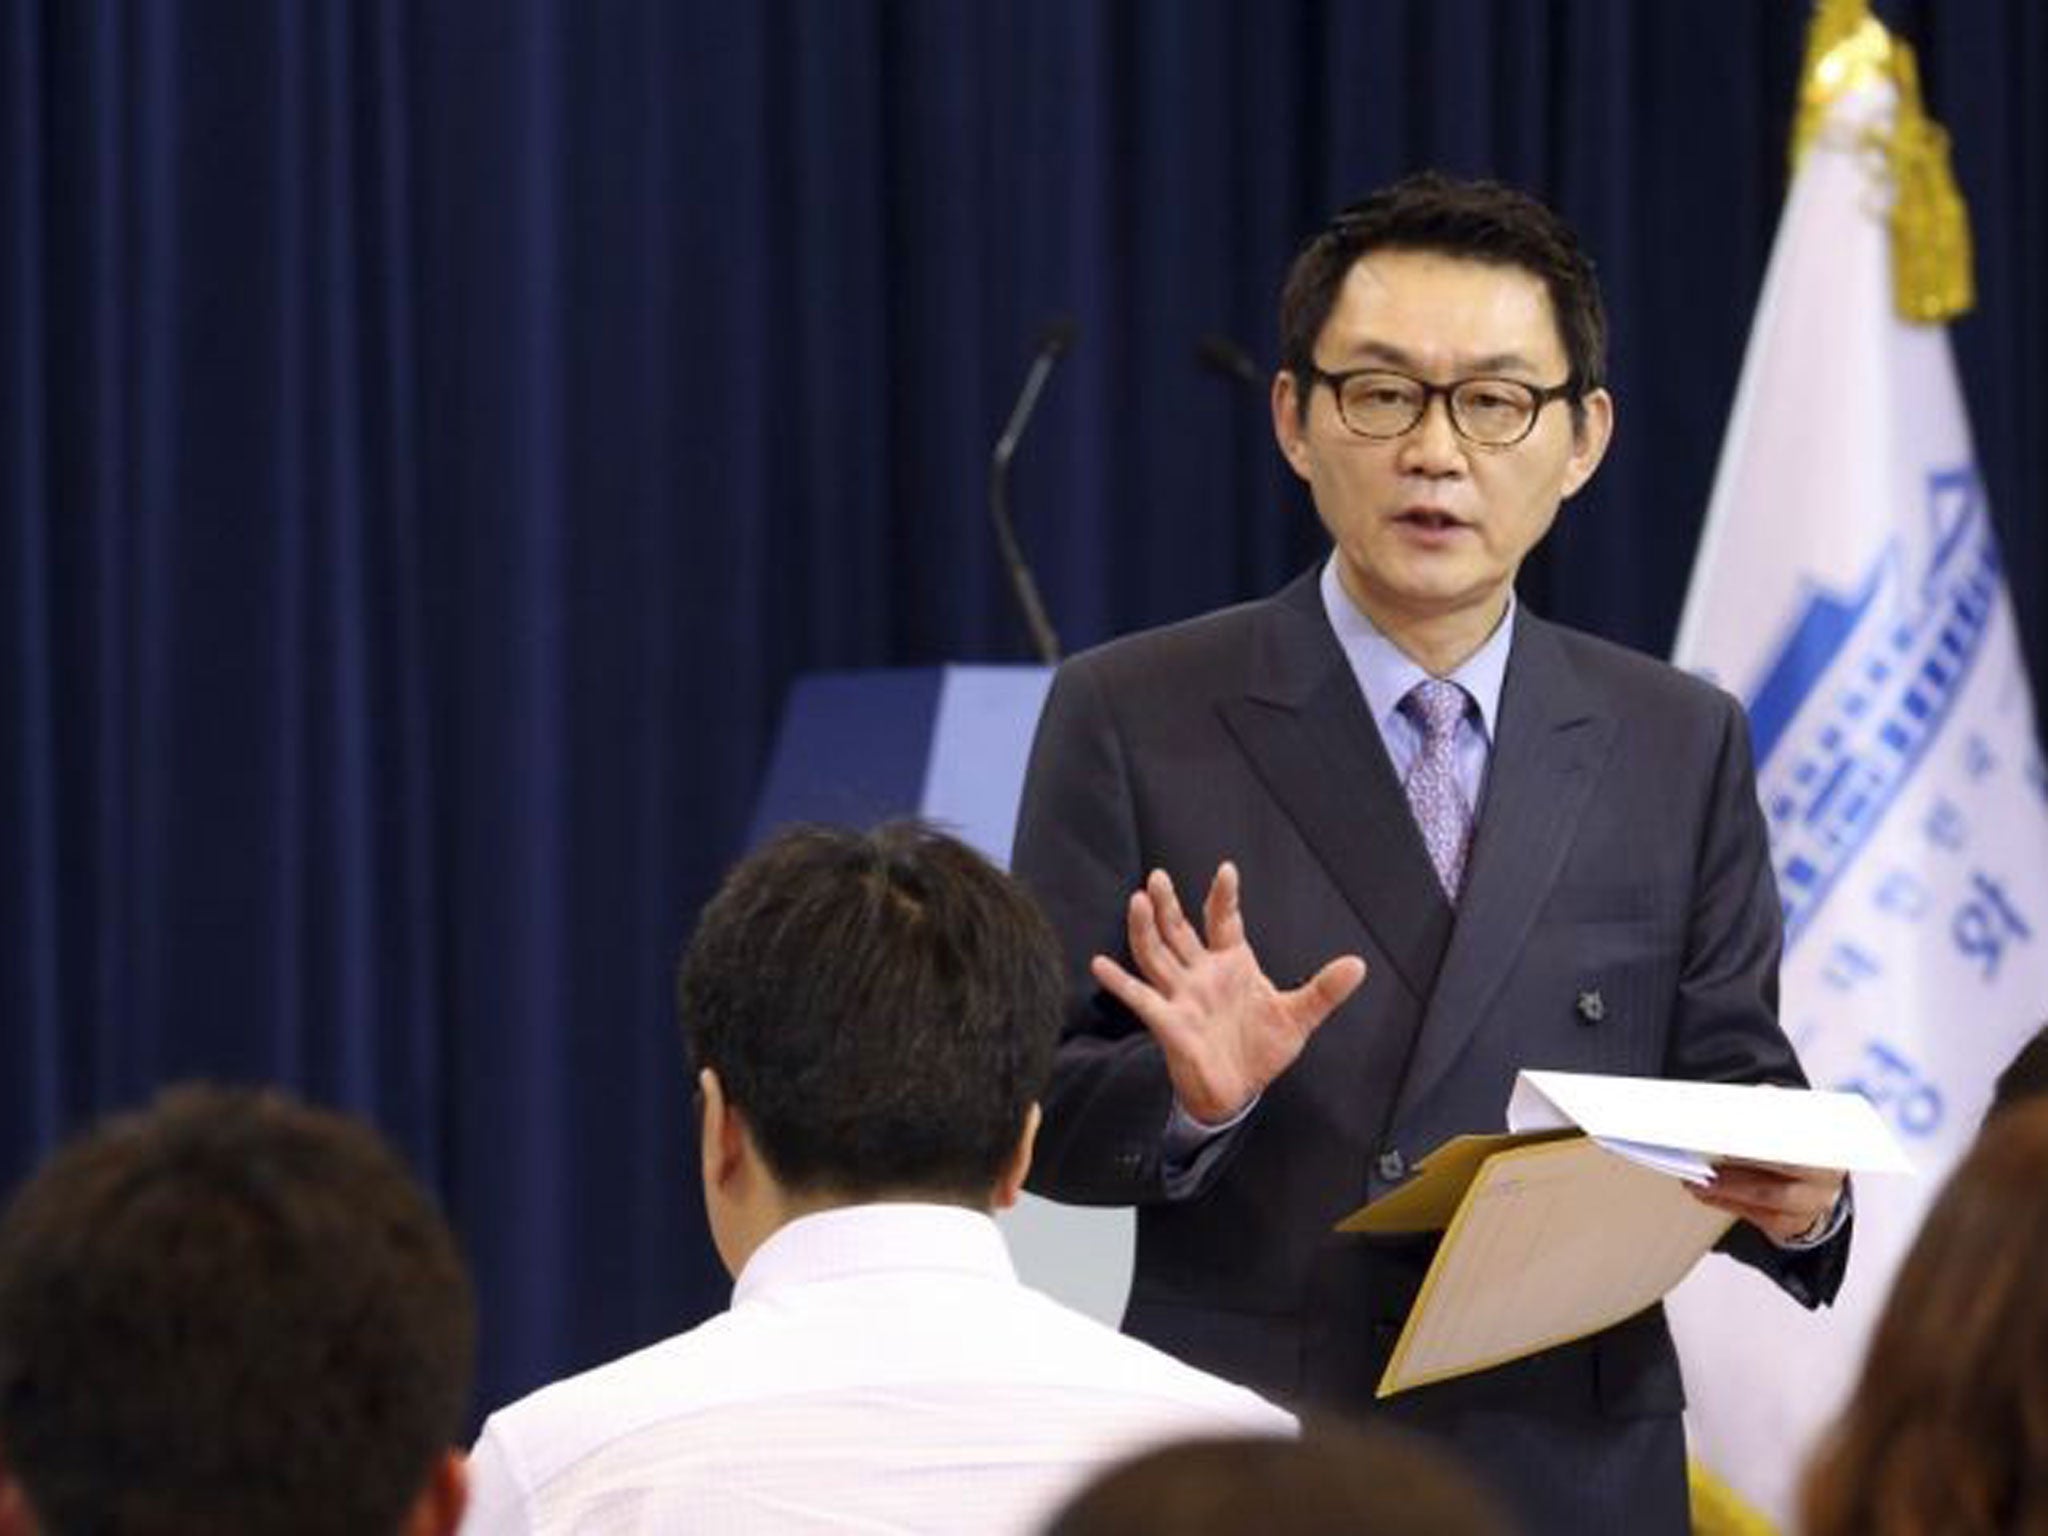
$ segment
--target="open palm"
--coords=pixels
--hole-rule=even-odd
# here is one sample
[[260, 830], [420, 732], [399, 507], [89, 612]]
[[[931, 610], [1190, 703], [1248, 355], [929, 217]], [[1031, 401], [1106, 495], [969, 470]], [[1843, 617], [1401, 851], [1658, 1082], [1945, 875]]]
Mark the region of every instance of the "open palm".
[[1213, 1124], [1230, 1119], [1296, 1060], [1314, 1031], [1365, 980], [1366, 962], [1352, 954], [1331, 960], [1303, 985], [1286, 991], [1276, 987], [1263, 970], [1246, 937], [1239, 900], [1239, 877], [1234, 863], [1226, 860], [1218, 868], [1204, 902], [1202, 932], [1187, 919], [1168, 874], [1156, 869], [1130, 898], [1126, 927], [1137, 975], [1107, 956], [1094, 956], [1090, 969], [1097, 982], [1132, 1011], [1159, 1043], [1179, 1105], [1198, 1121]]

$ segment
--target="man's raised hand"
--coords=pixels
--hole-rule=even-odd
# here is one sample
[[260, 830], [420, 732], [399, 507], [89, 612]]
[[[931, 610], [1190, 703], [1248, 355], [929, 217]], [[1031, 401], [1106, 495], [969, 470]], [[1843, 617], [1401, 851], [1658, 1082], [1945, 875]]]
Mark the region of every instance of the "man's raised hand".
[[1156, 868], [1130, 899], [1126, 926], [1137, 975], [1105, 955], [1094, 956], [1089, 969], [1099, 984], [1131, 1010], [1159, 1043], [1179, 1105], [1198, 1121], [1214, 1124], [1230, 1119], [1296, 1060], [1311, 1034], [1365, 980], [1366, 962], [1352, 954], [1331, 960], [1303, 985], [1283, 992], [1269, 980], [1247, 941], [1239, 901], [1239, 878], [1234, 862], [1220, 864], [1204, 901], [1202, 933], [1185, 916], [1169, 876]]

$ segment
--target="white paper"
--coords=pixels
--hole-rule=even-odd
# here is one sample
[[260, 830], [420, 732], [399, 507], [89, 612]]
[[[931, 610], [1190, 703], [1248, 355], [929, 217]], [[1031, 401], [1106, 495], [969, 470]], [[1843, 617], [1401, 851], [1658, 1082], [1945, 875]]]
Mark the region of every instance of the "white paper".
[[1912, 1172], [1912, 1167], [1894, 1135], [1867, 1100], [1855, 1093], [1532, 1070], [1519, 1073], [1507, 1110], [1508, 1128], [1517, 1132], [1577, 1127], [1638, 1161], [1676, 1160], [1679, 1168], [1718, 1158], [1862, 1172]]

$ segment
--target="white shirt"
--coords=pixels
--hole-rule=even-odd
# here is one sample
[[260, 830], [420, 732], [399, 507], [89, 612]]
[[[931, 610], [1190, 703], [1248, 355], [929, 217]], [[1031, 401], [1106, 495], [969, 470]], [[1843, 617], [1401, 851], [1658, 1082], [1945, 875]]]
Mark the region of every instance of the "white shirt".
[[1193, 1433], [1294, 1433], [1294, 1418], [1245, 1389], [1193, 1369], [1021, 1285], [993, 1219], [975, 1211], [940, 1205], [872, 1204], [828, 1211], [789, 1222], [756, 1251], [738, 1278], [730, 1310], [687, 1332], [540, 1391], [491, 1415], [471, 1459], [472, 1499], [464, 1534], [819, 1532], [1032, 1532], [1099, 1467], [1144, 1447]]

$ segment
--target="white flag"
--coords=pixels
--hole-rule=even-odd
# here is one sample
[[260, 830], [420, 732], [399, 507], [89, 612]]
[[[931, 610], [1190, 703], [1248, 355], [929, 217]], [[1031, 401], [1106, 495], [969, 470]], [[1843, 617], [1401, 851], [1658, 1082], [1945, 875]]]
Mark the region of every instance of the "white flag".
[[1805, 1457], [1848, 1395], [1894, 1272], [1941, 1177], [1977, 1129], [1994, 1077], [2048, 1010], [2048, 790], [2015, 630], [1945, 329], [1897, 318], [1886, 216], [1893, 196], [1880, 139], [1896, 107], [1891, 85], [1861, 85], [1836, 101], [1796, 173], [1760, 301], [1677, 644], [1677, 663], [1715, 679], [1747, 702], [1786, 927], [1781, 1017], [1815, 1086], [1860, 1089], [1901, 1133], [1919, 1174], [1858, 1178], [1849, 1274], [1835, 1307], [1808, 1314], [1741, 1265], [1711, 1258], [1675, 1293], [1670, 1310], [1685, 1363], [1693, 1456], [1784, 1528]]

